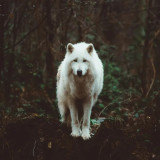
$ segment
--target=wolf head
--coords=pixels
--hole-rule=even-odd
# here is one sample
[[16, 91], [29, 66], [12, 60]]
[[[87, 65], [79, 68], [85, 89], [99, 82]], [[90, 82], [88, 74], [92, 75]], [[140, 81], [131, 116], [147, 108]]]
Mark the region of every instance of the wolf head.
[[70, 62], [70, 65], [72, 72], [75, 76], [82, 77], [86, 75], [90, 66], [90, 60], [91, 62], [93, 52], [95, 52], [93, 44], [89, 44], [82, 42], [83, 43], [79, 43], [72, 45], [74, 44], [69, 43], [67, 46], [67, 53], [66, 55]]

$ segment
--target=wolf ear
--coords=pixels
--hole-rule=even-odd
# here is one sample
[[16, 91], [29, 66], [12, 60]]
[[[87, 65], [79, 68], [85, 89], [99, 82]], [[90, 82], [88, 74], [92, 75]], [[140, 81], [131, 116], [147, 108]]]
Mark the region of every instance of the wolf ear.
[[67, 52], [72, 53], [74, 49], [73, 44], [69, 43], [68, 42], [67, 48]]
[[93, 48], [94, 48], [93, 44], [90, 44], [87, 48], [88, 53], [91, 54], [93, 52]]

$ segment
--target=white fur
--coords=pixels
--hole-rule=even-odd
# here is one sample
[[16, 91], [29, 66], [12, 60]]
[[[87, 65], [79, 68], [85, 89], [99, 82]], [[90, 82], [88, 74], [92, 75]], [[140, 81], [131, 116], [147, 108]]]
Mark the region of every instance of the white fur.
[[[71, 118], [71, 123], [72, 131], [71, 135], [75, 137], [81, 136], [84, 140], [90, 138], [90, 130], [89, 132], [90, 124], [90, 117], [92, 108], [96, 101], [102, 89], [103, 85], [103, 66], [101, 61], [98, 56], [92, 44], [88, 44], [83, 42], [79, 43], [73, 45], [68, 43], [67, 48], [67, 52], [64, 59], [59, 67], [57, 75], [57, 93], [58, 105], [60, 113], [62, 118], [62, 122], [67, 122], [67, 114], [68, 112]], [[87, 50], [88, 46], [92, 46], [93, 48], [91, 53]], [[77, 73], [78, 70], [81, 70], [83, 76], [78, 76]], [[83, 116], [79, 114], [81, 108], [83, 111]], [[73, 50], [69, 51], [69, 44]], [[80, 120], [82, 117], [82, 125], [81, 127]]]

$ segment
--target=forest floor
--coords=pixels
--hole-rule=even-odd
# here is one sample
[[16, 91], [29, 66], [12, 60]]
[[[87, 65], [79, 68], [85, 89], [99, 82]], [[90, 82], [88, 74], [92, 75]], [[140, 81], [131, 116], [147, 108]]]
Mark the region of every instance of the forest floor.
[[97, 160], [160, 160], [160, 123], [153, 118], [155, 117], [147, 117], [145, 121], [140, 120], [136, 122], [138, 124], [133, 125], [126, 122], [122, 122], [110, 120], [106, 120], [100, 124], [92, 124], [92, 139], [85, 141], [81, 138], [74, 138], [70, 136], [70, 128], [67, 128], [63, 123], [62, 125], [59, 121], [52, 118], [47, 118], [39, 117], [35, 114], [26, 117], [16, 118], [8, 118], [4, 121], [0, 128], [0, 160], [65, 160], [90, 160], [88, 159]]

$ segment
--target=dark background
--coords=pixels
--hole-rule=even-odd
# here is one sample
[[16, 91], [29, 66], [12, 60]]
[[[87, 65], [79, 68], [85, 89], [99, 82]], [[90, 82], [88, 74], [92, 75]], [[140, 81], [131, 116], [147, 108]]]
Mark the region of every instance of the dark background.
[[[0, 116], [0, 125], [1, 123], [0, 135], [5, 134], [4, 129], [10, 121], [19, 120], [30, 117], [39, 117], [59, 119], [56, 96], [56, 74], [58, 66], [63, 59], [65, 54], [66, 46], [69, 43], [86, 42], [93, 43], [104, 65], [104, 85], [103, 90], [96, 105], [93, 109], [91, 121], [94, 130], [95, 125], [100, 125], [101, 121], [108, 120], [122, 122], [127, 126], [135, 129], [132, 135], [136, 134], [138, 129], [145, 125], [152, 125], [151, 129], [149, 126], [147, 134], [151, 135], [149, 132], [154, 130], [159, 125], [160, 103], [160, 0], [87, 0], [24, 0], [0, 0]], [[155, 148], [154, 152], [158, 152]], [[145, 123], [149, 121], [152, 123]]]

